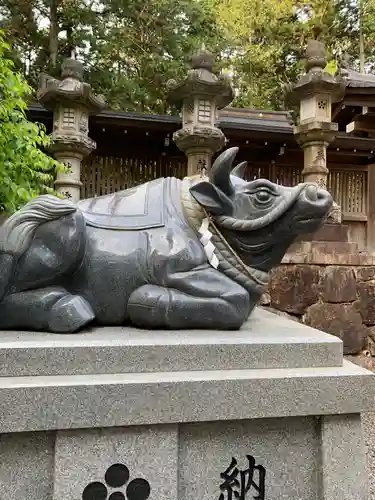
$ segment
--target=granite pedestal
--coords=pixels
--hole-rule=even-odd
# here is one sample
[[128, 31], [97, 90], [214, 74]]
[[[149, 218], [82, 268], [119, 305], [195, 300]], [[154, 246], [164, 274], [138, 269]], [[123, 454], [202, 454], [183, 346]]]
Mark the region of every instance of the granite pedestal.
[[[0, 499], [8, 500], [222, 500], [238, 498], [276, 500], [367, 500], [367, 477], [360, 414], [373, 409], [375, 388], [372, 373], [343, 360], [341, 340], [259, 308], [239, 332], [197, 331], [142, 331], [132, 328], [101, 328], [70, 336], [24, 332], [1, 332], [0, 349]], [[265, 495], [260, 491], [264, 479]]]

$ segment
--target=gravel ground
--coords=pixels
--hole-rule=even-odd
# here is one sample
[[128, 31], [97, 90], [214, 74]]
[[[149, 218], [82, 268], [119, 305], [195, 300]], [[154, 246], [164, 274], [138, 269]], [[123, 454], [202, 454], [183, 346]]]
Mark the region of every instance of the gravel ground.
[[[362, 416], [364, 439], [367, 450], [367, 454], [369, 482], [369, 500], [375, 500], [375, 413], [364, 413]], [[375, 372], [375, 358], [368, 356], [368, 353], [365, 353], [360, 356], [345, 356], [346, 359], [363, 367]]]

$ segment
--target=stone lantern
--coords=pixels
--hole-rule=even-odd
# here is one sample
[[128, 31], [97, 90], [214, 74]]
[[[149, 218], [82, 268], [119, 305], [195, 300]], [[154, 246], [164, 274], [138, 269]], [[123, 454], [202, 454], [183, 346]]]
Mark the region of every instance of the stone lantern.
[[80, 189], [82, 184], [80, 178], [81, 163], [84, 157], [91, 153], [96, 147], [95, 141], [88, 137], [88, 124], [89, 114], [101, 112], [105, 105], [104, 99], [100, 96], [94, 96], [90, 85], [83, 82], [83, 64], [74, 59], [66, 59], [62, 66], [61, 81], [45, 74], [41, 76], [40, 86], [38, 90], [38, 99], [41, 104], [53, 111], [53, 130], [52, 135], [53, 143], [51, 150], [57, 160], [67, 166], [67, 172], [59, 172], [55, 182], [56, 190], [76, 203], [80, 197]]
[[228, 79], [223, 75], [218, 76], [213, 73], [213, 55], [203, 48], [191, 58], [191, 67], [185, 79], [178, 83], [174, 80], [167, 81], [167, 85], [169, 92], [169, 100], [182, 108], [182, 128], [174, 133], [173, 139], [180, 150], [184, 152], [188, 159], [187, 175], [194, 175], [200, 172], [206, 172], [210, 169], [212, 157], [215, 153], [222, 149], [226, 142], [225, 134], [216, 126], [218, 119], [218, 110], [230, 104], [234, 97], [232, 88]]
[[[298, 143], [304, 151], [304, 167], [302, 173], [303, 181], [316, 183], [326, 189], [328, 172], [327, 163], [327, 148], [334, 139], [338, 130], [338, 123], [332, 123], [331, 116], [332, 103], [339, 101], [344, 97], [346, 82], [340, 77], [336, 77], [324, 71], [327, 63], [324, 46], [322, 42], [315, 40], [310, 40], [307, 46], [305, 64], [306, 72], [295, 85], [287, 87], [287, 98], [289, 103], [299, 107], [299, 123], [294, 128], [294, 133]], [[341, 219], [340, 210], [336, 204], [331, 216]], [[337, 216], [333, 216], [333, 212], [337, 212]]]

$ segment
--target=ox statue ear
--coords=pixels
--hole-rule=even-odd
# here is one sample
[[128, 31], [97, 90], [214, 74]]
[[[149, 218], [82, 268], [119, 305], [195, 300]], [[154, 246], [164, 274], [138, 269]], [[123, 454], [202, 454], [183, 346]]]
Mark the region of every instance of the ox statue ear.
[[232, 170], [231, 175], [238, 177], [242, 179], [244, 178], [245, 171], [247, 166], [247, 161], [245, 161], [240, 163]]
[[195, 185], [190, 188], [190, 192], [194, 199], [204, 208], [209, 212], [216, 215], [226, 215], [231, 214], [233, 210], [233, 206], [231, 200], [219, 189], [211, 183], [206, 181], [202, 181]]

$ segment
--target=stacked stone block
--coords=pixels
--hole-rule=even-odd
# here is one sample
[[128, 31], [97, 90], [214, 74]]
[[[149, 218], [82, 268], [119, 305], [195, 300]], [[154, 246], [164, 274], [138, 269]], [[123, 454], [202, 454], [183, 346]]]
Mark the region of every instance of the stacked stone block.
[[334, 335], [343, 340], [345, 354], [357, 354], [366, 349], [375, 356], [375, 295], [375, 256], [358, 252], [355, 244], [349, 243], [317, 242], [303, 242], [302, 249], [300, 243], [298, 253], [291, 252], [285, 256], [282, 265], [273, 271], [268, 293], [263, 298], [262, 305], [280, 311], [305, 324]]

